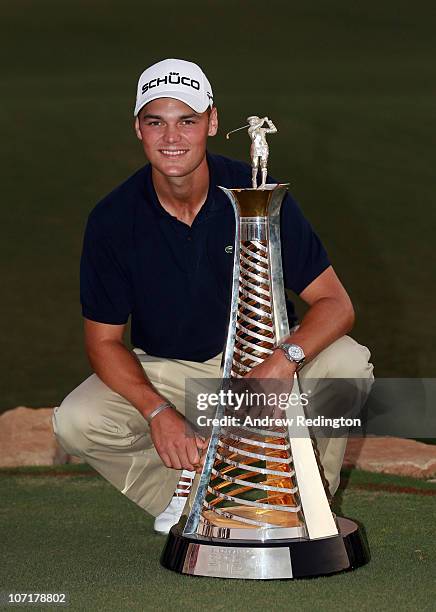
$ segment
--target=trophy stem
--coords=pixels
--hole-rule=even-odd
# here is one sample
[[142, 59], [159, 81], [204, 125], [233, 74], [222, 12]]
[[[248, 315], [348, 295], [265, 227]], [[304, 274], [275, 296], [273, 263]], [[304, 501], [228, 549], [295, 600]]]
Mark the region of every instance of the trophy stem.
[[[270, 425], [264, 429], [243, 424], [235, 428], [224, 426], [213, 427], [202, 471], [188, 517], [184, 517], [171, 531], [162, 558], [162, 564], [169, 569], [193, 575], [258, 579], [291, 578], [328, 574], [354, 568], [368, 561], [368, 553], [357, 525], [348, 519], [335, 519], [330, 508], [308, 428], [299, 428], [300, 438], [292, 437], [291, 424], [295, 418], [305, 417], [298, 378], [295, 374], [293, 381], [292, 396], [300, 399], [296, 406], [288, 400], [286, 408], [287, 425]], [[232, 381], [241, 378], [273, 352], [279, 342], [289, 334], [281, 257], [280, 228], [280, 208], [286, 192], [286, 185], [266, 185], [261, 189], [223, 189], [232, 204], [236, 220], [232, 290], [229, 325], [224, 357], [222, 390], [231, 390]], [[219, 403], [215, 416], [218, 423], [226, 413], [226, 406]]]

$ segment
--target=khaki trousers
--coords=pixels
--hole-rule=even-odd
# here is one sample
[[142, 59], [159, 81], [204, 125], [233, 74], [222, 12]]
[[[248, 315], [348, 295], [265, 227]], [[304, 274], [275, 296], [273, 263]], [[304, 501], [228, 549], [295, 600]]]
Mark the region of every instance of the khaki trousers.
[[[166, 468], [153, 446], [147, 421], [128, 401], [105, 385], [94, 373], [67, 396], [60, 406], [54, 409], [53, 426], [56, 437], [67, 453], [81, 457], [126, 496], [152, 515], [158, 515], [169, 503], [180, 476], [180, 471]], [[373, 378], [372, 374], [373, 366], [369, 362], [370, 354], [367, 348], [359, 344], [348, 336], [344, 336], [322, 351], [316, 358], [301, 369], [300, 379], [350, 378], [359, 379], [356, 392], [364, 398], [369, 391]], [[134, 350], [148, 378], [160, 393], [174, 404], [184, 415], [185, 379], [220, 378], [221, 354], [203, 363], [155, 357], [146, 354], [138, 348]], [[320, 461], [332, 496], [339, 485], [339, 477], [347, 438], [320, 438], [317, 443]]]

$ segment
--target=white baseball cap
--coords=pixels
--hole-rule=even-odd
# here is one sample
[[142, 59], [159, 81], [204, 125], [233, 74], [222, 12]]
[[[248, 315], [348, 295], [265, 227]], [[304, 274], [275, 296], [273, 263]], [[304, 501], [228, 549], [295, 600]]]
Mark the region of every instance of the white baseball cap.
[[209, 107], [213, 107], [213, 92], [210, 84], [202, 69], [195, 63], [179, 59], [166, 59], [155, 64], [146, 69], [141, 75], [138, 82], [136, 102], [134, 116], [138, 115], [139, 111], [149, 102], [158, 98], [167, 97], [179, 100], [185, 103], [198, 113], [202, 113]]

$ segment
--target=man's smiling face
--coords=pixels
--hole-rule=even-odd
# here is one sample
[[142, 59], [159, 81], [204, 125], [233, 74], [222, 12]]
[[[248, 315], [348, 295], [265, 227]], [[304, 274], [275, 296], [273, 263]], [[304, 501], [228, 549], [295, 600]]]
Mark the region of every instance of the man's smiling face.
[[207, 138], [216, 134], [218, 125], [216, 107], [202, 113], [197, 113], [185, 103], [172, 98], [159, 98], [148, 103], [139, 113], [135, 121], [135, 129], [137, 136], [142, 142], [145, 155], [155, 170], [167, 177], [182, 177], [191, 174], [201, 163], [205, 158]]

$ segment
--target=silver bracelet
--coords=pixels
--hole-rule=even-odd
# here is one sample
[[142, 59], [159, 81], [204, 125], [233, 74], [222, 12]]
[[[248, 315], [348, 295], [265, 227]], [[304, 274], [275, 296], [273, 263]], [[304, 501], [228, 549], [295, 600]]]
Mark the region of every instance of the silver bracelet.
[[170, 402], [163, 402], [163, 403], [157, 406], [149, 415], [145, 416], [146, 421], [150, 424], [153, 418], [157, 416], [159, 413], [168, 408], [175, 408], [173, 404]]

